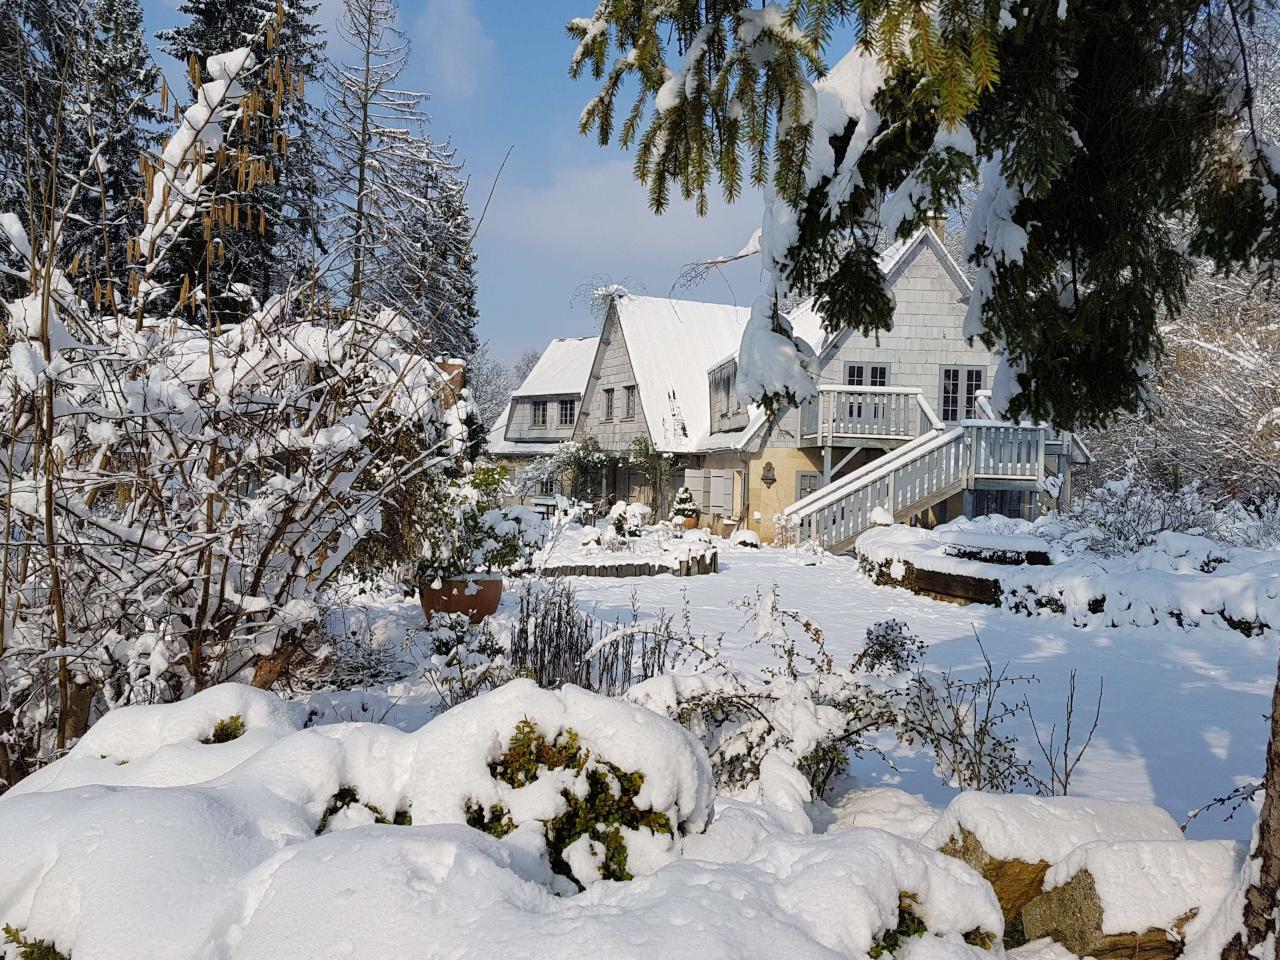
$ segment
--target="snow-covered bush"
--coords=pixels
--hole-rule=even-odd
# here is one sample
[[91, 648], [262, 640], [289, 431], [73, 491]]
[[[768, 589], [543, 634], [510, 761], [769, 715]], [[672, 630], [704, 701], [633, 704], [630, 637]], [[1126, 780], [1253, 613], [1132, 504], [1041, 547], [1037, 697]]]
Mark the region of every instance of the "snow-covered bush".
[[69, 745], [109, 706], [175, 699], [232, 677], [266, 687], [285, 679], [323, 643], [322, 592], [417, 482], [463, 453], [468, 411], [449, 372], [431, 360], [419, 326], [396, 311], [336, 310], [313, 294], [325, 283], [301, 284], [260, 304], [249, 300], [234, 324], [210, 324], [202, 304], [224, 292], [169, 280], [169, 255], [215, 236], [234, 215], [236, 179], [266, 177], [267, 159], [242, 151], [225, 152], [226, 130], [247, 121], [245, 87], [264, 78], [248, 49], [209, 58], [197, 101], [185, 111], [147, 179], [147, 197], [128, 290], [95, 291], [80, 280], [49, 223], [33, 231], [12, 213], [0, 211], [0, 244], [20, 263], [25, 295], [3, 306], [0, 353], [0, 482], [5, 486], [6, 536], [0, 551], [0, 731], [0, 785], [14, 782]]
[[[636, 799], [645, 781], [644, 771], [626, 771], [583, 748], [576, 730], [567, 727], [551, 739], [530, 720], [520, 721], [501, 755], [489, 764], [491, 775], [513, 789], [532, 788], [551, 796], [537, 798], [544, 805], [558, 793], [560, 801], [553, 816], [540, 817], [552, 871], [573, 881], [580, 889], [600, 879], [632, 880], [628, 865], [632, 847], [642, 843], [652, 848], [657, 840], [658, 857], [665, 855], [675, 831], [667, 814], [637, 807]], [[486, 807], [470, 801], [467, 807], [467, 824], [499, 838], [518, 829], [515, 813], [501, 802]]]
[[471, 472], [456, 478], [438, 480], [429, 492], [422, 508], [424, 515], [421, 555], [416, 571], [419, 582], [437, 587], [449, 579], [484, 577], [516, 572], [527, 568], [534, 551], [546, 538], [546, 524], [534, 511], [520, 506], [500, 507], [499, 487], [483, 472]]
[[1069, 512], [1056, 517], [1061, 533], [1073, 548], [1107, 556], [1134, 554], [1142, 547], [1154, 544], [1157, 535], [1164, 532], [1186, 533], [1214, 538], [1225, 534], [1225, 520], [1214, 504], [1202, 494], [1198, 482], [1174, 490], [1164, 489], [1132, 472], [1122, 478], [1108, 482], [1086, 493]]
[[801, 801], [821, 795], [847, 768], [851, 757], [879, 752], [879, 735], [887, 732], [904, 744], [926, 746], [934, 756], [937, 775], [961, 788], [1006, 791], [1018, 786], [1040, 787], [1028, 763], [1019, 757], [1015, 739], [1002, 731], [1004, 721], [1025, 711], [1024, 701], [1004, 697], [1008, 689], [1033, 680], [995, 670], [987, 660], [987, 673], [971, 681], [921, 670], [924, 645], [899, 621], [888, 621], [869, 627], [863, 649], [846, 665], [838, 665], [826, 647], [821, 630], [799, 612], [781, 607], [776, 589], [740, 603], [756, 622], [756, 643], [768, 647], [774, 659], [757, 678], [709, 661], [715, 669], [692, 675], [661, 675], [631, 688], [625, 696], [679, 721], [704, 742], [721, 788], [772, 790], [767, 781], [792, 783], [787, 788]]
[[516, 671], [508, 664], [507, 645], [488, 622], [473, 625], [466, 614], [435, 613], [428, 621], [425, 632], [429, 648], [430, 659], [424, 671], [425, 677], [432, 685], [446, 708], [454, 706], [483, 692], [500, 686], [516, 676]]
[[672, 506], [672, 518], [691, 519], [697, 520], [701, 514], [700, 507], [688, 487], [681, 486], [676, 493]]
[[651, 514], [650, 508], [638, 502], [630, 503], [619, 501], [611, 507], [608, 516], [609, 522], [617, 536], [635, 538], [642, 536], [644, 526]]

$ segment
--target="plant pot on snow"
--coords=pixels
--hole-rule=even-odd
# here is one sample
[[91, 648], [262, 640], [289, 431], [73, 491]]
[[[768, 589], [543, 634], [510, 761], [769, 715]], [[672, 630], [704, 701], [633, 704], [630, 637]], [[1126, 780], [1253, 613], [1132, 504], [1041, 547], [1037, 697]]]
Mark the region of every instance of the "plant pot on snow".
[[423, 579], [419, 580], [419, 596], [424, 613], [429, 620], [434, 613], [465, 613], [473, 624], [478, 624], [498, 609], [503, 591], [502, 577], [478, 578], [457, 577], [441, 581], [439, 587], [433, 586], [436, 581]]
[[675, 522], [678, 526], [682, 526], [685, 529], [694, 529], [698, 527], [698, 516], [688, 516], [686, 517], [676, 517]]

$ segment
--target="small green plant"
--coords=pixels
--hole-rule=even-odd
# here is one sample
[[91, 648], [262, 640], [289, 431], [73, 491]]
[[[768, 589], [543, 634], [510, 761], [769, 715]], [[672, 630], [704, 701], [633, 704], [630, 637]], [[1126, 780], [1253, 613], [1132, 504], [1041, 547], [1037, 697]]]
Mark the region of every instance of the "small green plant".
[[894, 955], [907, 940], [925, 935], [928, 931], [924, 922], [915, 912], [915, 908], [918, 903], [918, 898], [913, 892], [901, 891], [899, 897], [899, 908], [897, 924], [895, 928], [885, 931], [874, 940], [868, 954], [873, 960], [877, 960], [885, 954]]
[[241, 715], [232, 715], [221, 720], [217, 721], [210, 736], [200, 741], [205, 744], [220, 744], [229, 742], [242, 736], [246, 731], [246, 726]]
[[[868, 954], [872, 960], [877, 960], [885, 955], [895, 956], [908, 940], [924, 936], [929, 932], [926, 925], [916, 912], [919, 900], [916, 894], [902, 890], [899, 895], [899, 908], [897, 924], [895, 928], [885, 931], [874, 940]], [[964, 941], [970, 945], [989, 951], [996, 941], [995, 935], [980, 928], [976, 928], [964, 934]]]
[[[586, 835], [604, 851], [598, 868], [603, 879], [630, 880], [627, 849], [620, 829], [647, 829], [656, 834], [673, 835], [673, 825], [665, 814], [638, 808], [635, 802], [645, 779], [642, 771], [628, 772], [593, 755], [581, 745], [578, 734], [569, 728], [549, 740], [528, 718], [518, 723], [505, 751], [488, 766], [493, 777], [517, 789], [536, 781], [542, 773], [552, 770], [572, 770], [586, 777], [588, 788], [583, 798], [566, 789], [560, 792], [567, 805], [566, 813], [544, 822], [549, 859], [554, 872], [584, 888], [563, 856], [568, 847]], [[467, 824], [500, 839], [516, 827], [503, 805], [495, 804], [486, 809], [478, 803], [466, 804]]]
[[360, 800], [356, 787], [344, 785], [332, 796], [319, 821], [315, 831], [317, 837], [326, 832], [334, 816], [343, 810], [353, 805], [362, 805], [373, 814], [373, 823], [405, 826], [412, 825], [412, 817], [408, 809], [397, 810], [391, 818], [387, 817], [379, 806]]
[[41, 939], [32, 939], [25, 937], [19, 930], [7, 924], [3, 926], [4, 943], [18, 947], [18, 960], [70, 960], [70, 956], [57, 950], [53, 944]]

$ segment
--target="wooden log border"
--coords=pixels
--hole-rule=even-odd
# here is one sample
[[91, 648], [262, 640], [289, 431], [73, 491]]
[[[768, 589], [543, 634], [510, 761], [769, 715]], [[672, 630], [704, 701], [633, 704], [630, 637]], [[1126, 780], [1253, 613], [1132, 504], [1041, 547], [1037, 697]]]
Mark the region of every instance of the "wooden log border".
[[666, 574], [681, 577], [704, 575], [718, 573], [718, 552], [713, 550], [708, 554], [702, 554], [681, 560], [676, 567], [652, 562], [620, 562], [603, 564], [567, 564], [545, 567], [539, 572], [545, 577], [568, 576], [588, 576], [608, 578], [648, 577]]

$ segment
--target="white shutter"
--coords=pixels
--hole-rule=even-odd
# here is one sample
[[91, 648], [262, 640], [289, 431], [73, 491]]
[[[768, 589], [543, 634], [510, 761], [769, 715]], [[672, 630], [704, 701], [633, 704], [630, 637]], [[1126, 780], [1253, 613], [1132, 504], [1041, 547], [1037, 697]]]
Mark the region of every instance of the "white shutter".
[[728, 470], [708, 470], [710, 483], [710, 512], [723, 517], [730, 517], [733, 513], [733, 472]]
[[707, 477], [707, 470], [685, 469], [684, 474], [683, 485], [688, 488], [700, 510], [705, 513], [710, 513], [710, 487]]

